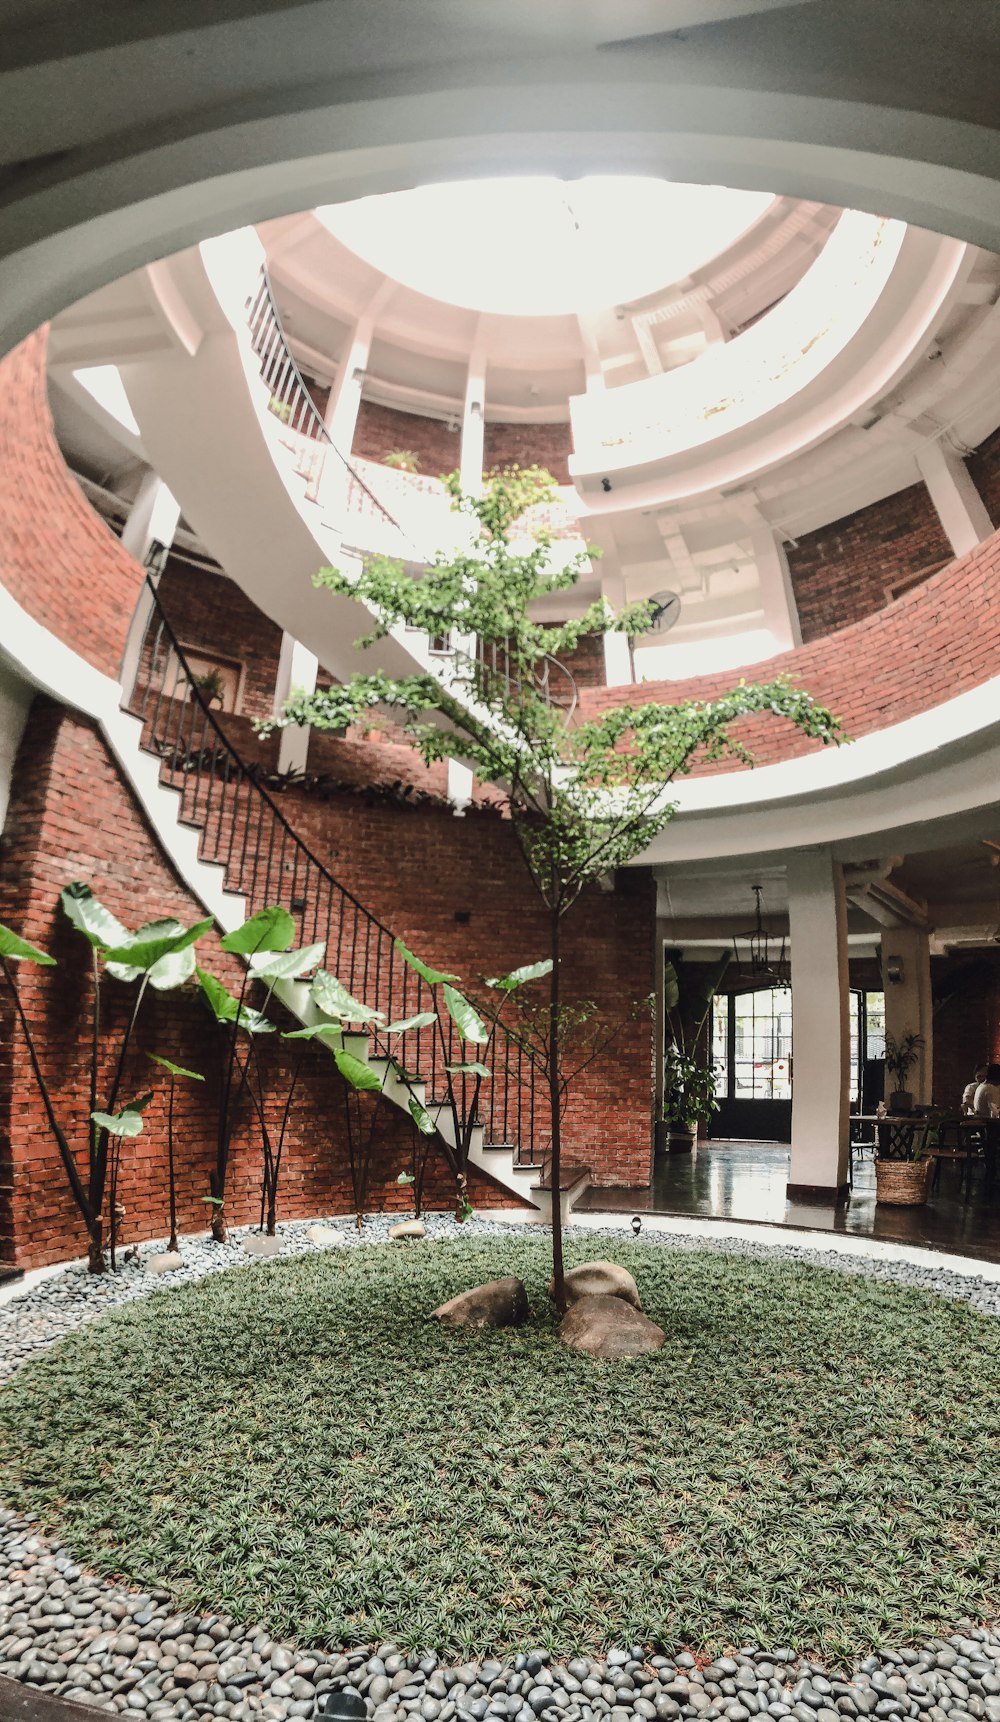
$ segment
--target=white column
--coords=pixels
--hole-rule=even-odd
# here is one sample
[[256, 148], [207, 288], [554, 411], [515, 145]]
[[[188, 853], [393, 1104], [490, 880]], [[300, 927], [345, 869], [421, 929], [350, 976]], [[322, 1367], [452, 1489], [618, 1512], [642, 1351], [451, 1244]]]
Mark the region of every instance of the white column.
[[152, 469], [148, 469], [142, 479], [122, 532], [121, 541], [124, 548], [140, 563], [144, 563], [154, 542], [169, 548], [173, 542], [180, 515], [180, 506], [166, 485]]
[[369, 312], [357, 321], [345, 345], [324, 416], [324, 422], [332, 443], [346, 457], [350, 456], [358, 418], [366, 369], [368, 364], [374, 331], [374, 316]]
[[[918, 926], [883, 930], [881, 942], [886, 1032], [898, 1041], [909, 1032], [922, 1036], [924, 1044], [905, 1084], [918, 1104], [930, 1104], [932, 1097], [933, 1047], [933, 1012], [930, 965], [930, 941], [928, 932]], [[886, 1099], [895, 1086], [895, 1082], [886, 1071]]]
[[22, 681], [0, 657], [0, 833], [4, 828], [9, 801], [14, 762], [23, 734], [34, 692], [33, 688]]
[[925, 447], [917, 456], [917, 464], [932, 502], [955, 555], [963, 556], [993, 534], [994, 527], [983, 501], [962, 458], [952, 450], [936, 442]]
[[[603, 644], [606, 686], [611, 687], [631, 685], [635, 680], [635, 673], [632, 643], [626, 634], [618, 632], [609, 632], [604, 635]], [[601, 590], [607, 604], [617, 613], [626, 603], [625, 581], [620, 574], [607, 574], [602, 571]]]
[[754, 529], [751, 535], [751, 550], [757, 569], [765, 626], [772, 633], [780, 650], [792, 649], [802, 644], [801, 630], [786, 552], [780, 537], [770, 525], [762, 524]]
[[847, 1183], [850, 1055], [849, 991], [846, 901], [842, 869], [826, 848], [793, 852], [787, 865], [792, 991], [793, 1094], [789, 1193], [834, 1198]]
[[[150, 468], [144, 475], [122, 533], [122, 544], [139, 562], [145, 564], [154, 544], [168, 549], [172, 545], [180, 516], [180, 505], [164, 482]], [[120, 682], [127, 698], [134, 685], [143, 643], [152, 613], [152, 604], [147, 588], [142, 586], [124, 646], [120, 674]], [[161, 569], [153, 569], [150, 574], [153, 584], [158, 584]]]
[[[319, 662], [314, 654], [287, 633], [283, 633], [274, 693], [274, 715], [278, 716], [285, 702], [294, 690], [310, 694], [315, 690]], [[311, 730], [307, 726], [290, 725], [280, 731], [278, 762], [278, 772], [306, 771]]]
[[460, 458], [460, 477], [462, 490], [469, 495], [481, 495], [484, 463], [486, 356], [485, 350], [476, 343], [471, 353], [468, 364], [462, 416]]

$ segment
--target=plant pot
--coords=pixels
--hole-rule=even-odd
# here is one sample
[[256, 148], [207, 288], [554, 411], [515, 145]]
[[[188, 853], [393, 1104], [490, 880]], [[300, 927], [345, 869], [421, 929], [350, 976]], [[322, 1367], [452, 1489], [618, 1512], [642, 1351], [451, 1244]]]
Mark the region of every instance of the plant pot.
[[931, 1158], [915, 1161], [882, 1160], [877, 1157], [875, 1163], [877, 1198], [877, 1204], [894, 1205], [921, 1205], [927, 1200], [934, 1162]]
[[888, 1101], [889, 1112], [893, 1114], [911, 1112], [913, 1107], [913, 1093], [905, 1090], [898, 1090], [890, 1094]]
[[672, 1155], [692, 1152], [695, 1146], [697, 1138], [697, 1127], [687, 1128], [676, 1125], [669, 1125], [667, 1129], [667, 1152]]

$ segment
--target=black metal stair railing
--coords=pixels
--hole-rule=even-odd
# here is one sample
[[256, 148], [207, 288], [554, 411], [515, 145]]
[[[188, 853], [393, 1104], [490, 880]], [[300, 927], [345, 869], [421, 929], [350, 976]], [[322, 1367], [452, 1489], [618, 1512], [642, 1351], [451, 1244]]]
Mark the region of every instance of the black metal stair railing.
[[269, 411], [305, 440], [300, 448], [299, 471], [314, 492], [318, 488], [322, 472], [322, 457], [311, 457], [308, 446], [310, 442], [333, 454], [343, 470], [347, 485], [345, 503], [347, 515], [373, 516], [398, 535], [401, 558], [422, 563], [432, 560], [417, 549], [409, 535], [357, 472], [351, 462], [333, 440], [288, 344], [265, 266], [261, 271], [257, 289], [248, 305], [247, 322], [261, 377], [270, 391]]
[[[144, 598], [148, 613], [136, 650], [134, 681], [125, 691], [125, 707], [142, 725], [141, 746], [160, 760], [160, 782], [179, 793], [179, 819], [197, 830], [199, 858], [222, 867], [226, 889], [244, 896], [249, 914], [269, 904], [281, 904], [293, 914], [297, 944], [326, 943], [325, 965], [359, 1001], [398, 1022], [435, 1006], [431, 989], [396, 952], [394, 934], [332, 875], [294, 829], [258, 778], [256, 769], [242, 759], [185, 656], [151, 579], [147, 581]], [[541, 1155], [540, 1105], [543, 1097], [533, 1064], [522, 1050], [497, 1034], [488, 1052], [491, 1082], [483, 1084], [479, 1102], [488, 1142], [513, 1146], [516, 1164], [533, 1165]], [[469, 1055], [449, 1020], [444, 1049], [432, 1027], [393, 1038], [392, 1055], [422, 1082], [431, 1101], [446, 1098], [446, 1066]], [[455, 1077], [464, 1110], [471, 1104], [471, 1078]], [[376, 1030], [372, 1050], [379, 1050]]]

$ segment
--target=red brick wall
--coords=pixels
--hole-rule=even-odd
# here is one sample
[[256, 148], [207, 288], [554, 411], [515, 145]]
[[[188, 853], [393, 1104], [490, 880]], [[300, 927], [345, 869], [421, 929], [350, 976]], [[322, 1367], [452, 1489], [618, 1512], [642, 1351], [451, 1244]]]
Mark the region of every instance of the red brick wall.
[[573, 451], [571, 428], [568, 421], [541, 423], [507, 423], [486, 421], [484, 441], [484, 470], [489, 471], [497, 467], [538, 465], [549, 471], [558, 484], [571, 483], [567, 460]]
[[0, 581], [33, 618], [74, 647], [91, 664], [115, 678], [144, 573], [91, 507], [70, 474], [55, 443], [46, 392], [45, 359], [47, 332], [43, 327], [0, 361]]
[[898, 581], [922, 572], [933, 572], [952, 559], [952, 551], [924, 484], [917, 484], [800, 538], [797, 545], [788, 549], [788, 562], [804, 643], [820, 638], [886, 607], [888, 588]]
[[994, 526], [1000, 525], [1000, 427], [983, 442], [975, 453], [968, 458], [967, 464], [970, 475], [984, 502]]
[[217, 654], [240, 662], [244, 667], [241, 710], [249, 718], [265, 718], [271, 715], [283, 631], [259, 610], [237, 584], [223, 575], [197, 569], [173, 557], [167, 563], [159, 588], [162, 603], [182, 646]]
[[[83, 877], [124, 924], [134, 927], [157, 915], [174, 915], [188, 925], [203, 914], [161, 856], [94, 728], [41, 698], [35, 703], [17, 761], [10, 809], [0, 848], [0, 918], [58, 958], [57, 969], [22, 968], [22, 993], [60, 1118], [84, 1160], [86, 1144], [89, 994], [87, 949], [58, 908], [58, 893], [71, 880]], [[82, 1252], [85, 1241], [4, 991], [0, 1006], [0, 1255], [29, 1268]], [[213, 1027], [193, 990], [147, 999], [124, 1092], [128, 1095], [160, 1082], [142, 1052], [150, 1048], [208, 1076], [206, 1084], [179, 1087], [176, 1120], [180, 1226], [188, 1231], [205, 1225], [209, 1168], [213, 1162], [220, 1062]], [[329, 1057], [310, 1048], [286, 1153], [278, 1217], [350, 1212], [352, 1207], [341, 1107], [343, 1090], [332, 1074]], [[126, 1240], [162, 1235], [166, 1229], [165, 1091], [147, 1110], [144, 1135], [124, 1149], [120, 1199], [127, 1209]], [[387, 1111], [377, 1144], [370, 1207], [405, 1208], [413, 1199], [394, 1179], [408, 1165], [410, 1131], [401, 1114]], [[259, 1211], [259, 1137], [242, 1127], [232, 1150], [227, 1210], [234, 1223], [252, 1221]], [[289, 1049], [275, 1037], [263, 1052], [275, 1076], [272, 1119], [288, 1083]], [[233, 986], [238, 971], [210, 933], [198, 948], [203, 965]], [[106, 1026], [112, 1041], [133, 998], [132, 989], [107, 983]], [[444, 1163], [432, 1158], [426, 1205], [450, 1206], [452, 1191]], [[476, 1173], [471, 1192], [477, 1206], [516, 1206], [508, 1192]], [[101, 1087], [105, 1092], [111, 1069], [104, 1063]]]
[[460, 433], [449, 430], [444, 420], [409, 413], [362, 399], [351, 452], [355, 455], [381, 462], [388, 453], [396, 451], [412, 451], [418, 456], [420, 473], [436, 476], [455, 470], [460, 462]]
[[[1000, 673], [1000, 532], [885, 609], [826, 638], [751, 666], [744, 672], [747, 682], [766, 682], [784, 673], [833, 709], [854, 739], [930, 709]], [[581, 703], [585, 712], [603, 709], [632, 700], [668, 703], [712, 699], [735, 686], [741, 675], [729, 672], [685, 680], [656, 682], [586, 693]], [[737, 731], [762, 764], [817, 751], [820, 745], [800, 735], [787, 724], [768, 715], [746, 721]], [[733, 761], [696, 766], [698, 772], [735, 769]]]
[[606, 687], [606, 671], [603, 635], [586, 635], [580, 639], [575, 650], [570, 653], [562, 653], [559, 660], [572, 674], [579, 691]]

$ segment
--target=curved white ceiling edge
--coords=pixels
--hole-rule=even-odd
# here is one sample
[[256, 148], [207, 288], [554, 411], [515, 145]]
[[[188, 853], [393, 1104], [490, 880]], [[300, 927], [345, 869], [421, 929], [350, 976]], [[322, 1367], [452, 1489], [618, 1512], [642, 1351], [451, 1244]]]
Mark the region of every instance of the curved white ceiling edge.
[[440, 68], [428, 60], [416, 75], [429, 87], [369, 95], [374, 83], [344, 78], [340, 103], [316, 103], [314, 90], [276, 89], [262, 99], [191, 113], [178, 86], [176, 112], [148, 133], [123, 134], [106, 141], [102, 159], [83, 149], [26, 181], [26, 189], [7, 203], [0, 275], [0, 351], [15, 343], [46, 317], [135, 267], [219, 231], [320, 203], [400, 188], [421, 179], [531, 170], [556, 175], [611, 172], [649, 173], [813, 199], [842, 207], [874, 210], [1000, 251], [1000, 134], [965, 121], [862, 102], [682, 81], [664, 83], [644, 55], [628, 52], [599, 63], [616, 76], [596, 80], [594, 58]]
[[[897, 259], [851, 335], [838, 347], [833, 343], [825, 364], [806, 373], [800, 386], [783, 394], [780, 382], [772, 389], [762, 385], [763, 409], [721, 414], [699, 427], [688, 447], [673, 446], [663, 453], [650, 446], [645, 466], [641, 446], [599, 449], [592, 442], [570, 458], [569, 467], [592, 512], [609, 513], [636, 506], [655, 506], [746, 481], [809, 450], [888, 392], [928, 341], [967, 272], [973, 255], [963, 241], [946, 240], [909, 228]], [[630, 385], [632, 390], [668, 395], [670, 383], [687, 384], [691, 374], [713, 354], [712, 348], [705, 357], [666, 375]], [[601, 472], [617, 474], [613, 495], [603, 494], [598, 483]], [[780, 308], [747, 333], [752, 337], [782, 315]], [[581, 410], [577, 403], [597, 397], [575, 397], [574, 428]]]

